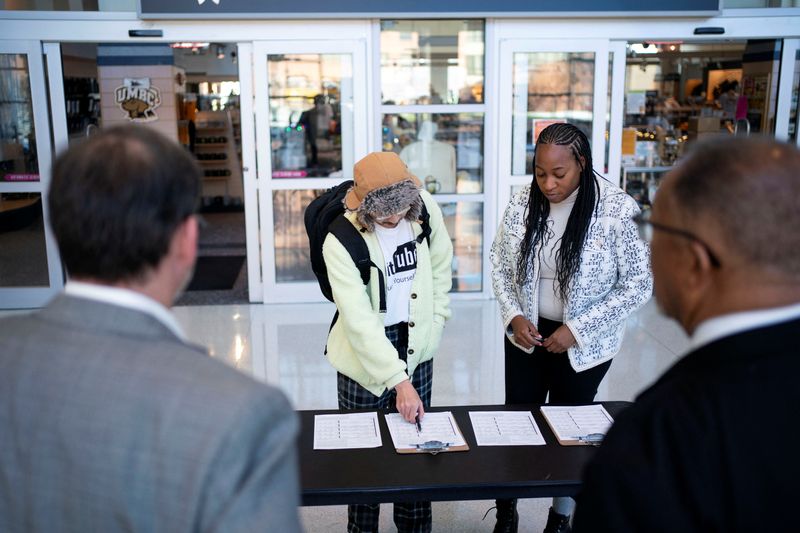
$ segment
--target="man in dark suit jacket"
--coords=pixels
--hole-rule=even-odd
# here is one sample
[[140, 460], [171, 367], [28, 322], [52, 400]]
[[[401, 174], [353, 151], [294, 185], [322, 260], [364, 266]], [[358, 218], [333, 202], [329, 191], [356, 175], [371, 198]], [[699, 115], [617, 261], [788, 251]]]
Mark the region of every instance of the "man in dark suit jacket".
[[800, 467], [797, 450], [800, 443], [800, 346], [800, 152], [796, 147], [771, 140], [726, 138], [700, 145], [662, 181], [651, 216], [637, 220], [643, 237], [651, 237], [655, 295], [664, 313], [677, 320], [691, 337], [691, 351], [637, 398], [634, 405], [619, 415], [594, 460], [588, 465], [575, 516], [574, 531], [653, 532], [723, 532], [784, 531], [794, 521], [791, 509], [797, 502]]
[[189, 532], [202, 531], [298, 531], [297, 419], [284, 395], [233, 370], [187, 342], [168, 308], [192, 275], [199, 227], [194, 213], [199, 201], [200, 172], [190, 155], [178, 145], [144, 126], [129, 126], [102, 131], [60, 156], [54, 166], [48, 201], [50, 218], [69, 278], [65, 291], [40, 312], [0, 320], [0, 532], [98, 531]]

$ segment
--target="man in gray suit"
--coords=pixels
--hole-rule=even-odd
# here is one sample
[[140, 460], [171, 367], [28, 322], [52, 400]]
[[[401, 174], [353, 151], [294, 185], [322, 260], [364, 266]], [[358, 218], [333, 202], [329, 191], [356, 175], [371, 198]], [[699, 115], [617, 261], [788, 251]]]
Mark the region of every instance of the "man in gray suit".
[[198, 531], [299, 531], [297, 459], [295, 445], [298, 421], [284, 395], [233, 370], [188, 343], [168, 308], [191, 276], [196, 256], [200, 171], [189, 154], [178, 145], [143, 126], [129, 126], [102, 131], [60, 156], [54, 166], [48, 205], [60, 252], [70, 278], [63, 293], [37, 313], [0, 320], [0, 532], [102, 531], [191, 532]]

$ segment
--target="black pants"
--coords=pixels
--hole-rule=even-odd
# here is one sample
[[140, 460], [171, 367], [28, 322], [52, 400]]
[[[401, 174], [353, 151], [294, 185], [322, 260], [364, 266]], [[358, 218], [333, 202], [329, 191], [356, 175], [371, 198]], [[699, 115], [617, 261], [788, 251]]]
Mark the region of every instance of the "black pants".
[[[588, 403], [593, 401], [599, 385], [610, 366], [611, 360], [581, 372], [575, 372], [571, 367], [567, 353], [552, 353], [541, 347], [535, 347], [533, 354], [528, 354], [516, 347], [505, 336], [505, 404], [528, 403], [532, 404], [557, 403]], [[552, 334], [562, 323], [540, 318], [538, 326], [539, 333], [545, 338]]]
[[[505, 404], [588, 403], [593, 401], [599, 385], [610, 366], [611, 360], [581, 372], [575, 372], [571, 367], [567, 352], [555, 353], [548, 352], [544, 347], [537, 346], [531, 354], [526, 353], [512, 344], [504, 334], [505, 346]], [[537, 328], [540, 334], [545, 338], [552, 334], [562, 323], [546, 319], [540, 318]], [[501, 509], [512, 509], [503, 513], [507, 518], [516, 507], [516, 499], [502, 499], [496, 501], [499, 515]]]

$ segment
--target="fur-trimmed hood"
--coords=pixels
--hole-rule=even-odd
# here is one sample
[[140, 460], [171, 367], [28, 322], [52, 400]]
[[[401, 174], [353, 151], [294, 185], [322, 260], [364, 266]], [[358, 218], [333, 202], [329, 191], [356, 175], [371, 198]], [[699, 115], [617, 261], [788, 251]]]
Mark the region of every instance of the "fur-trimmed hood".
[[411, 179], [398, 182], [388, 186], [370, 191], [364, 198], [359, 207], [355, 210], [357, 221], [369, 231], [374, 231], [374, 217], [390, 216], [410, 207], [409, 211], [404, 218], [410, 221], [418, 220], [422, 211], [423, 200], [420, 195], [420, 189]]

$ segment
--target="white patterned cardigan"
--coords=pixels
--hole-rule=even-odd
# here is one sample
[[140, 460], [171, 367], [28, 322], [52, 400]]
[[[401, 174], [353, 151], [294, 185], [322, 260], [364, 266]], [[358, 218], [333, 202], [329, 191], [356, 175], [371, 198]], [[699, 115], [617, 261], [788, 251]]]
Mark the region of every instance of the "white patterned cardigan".
[[[619, 188], [598, 177], [599, 197], [582, 251], [580, 265], [570, 283], [563, 321], [574, 335], [577, 343], [567, 350], [571, 366], [577, 372], [591, 368], [612, 358], [621, 348], [626, 318], [650, 298], [652, 291], [652, 277], [649, 261], [649, 248], [638, 236], [637, 228], [631, 217], [640, 211], [636, 202]], [[525, 233], [528, 200], [531, 184], [513, 196], [505, 212], [490, 252], [493, 289], [499, 304], [504, 327], [508, 336], [510, 322], [516, 315], [523, 315], [534, 324], [538, 324], [539, 284], [539, 260], [528, 261], [530, 271], [525, 284], [521, 287], [516, 283], [517, 260]], [[541, 245], [531, 253], [538, 254]]]

